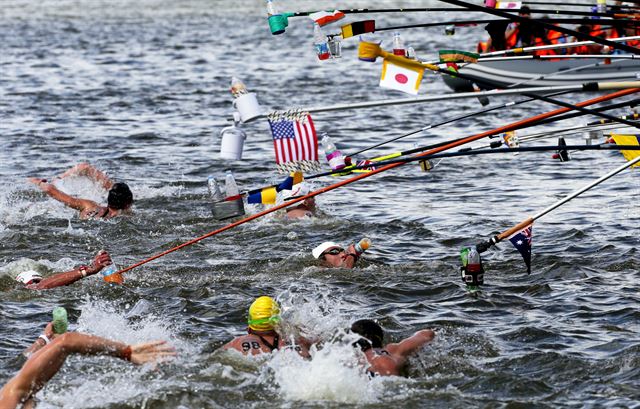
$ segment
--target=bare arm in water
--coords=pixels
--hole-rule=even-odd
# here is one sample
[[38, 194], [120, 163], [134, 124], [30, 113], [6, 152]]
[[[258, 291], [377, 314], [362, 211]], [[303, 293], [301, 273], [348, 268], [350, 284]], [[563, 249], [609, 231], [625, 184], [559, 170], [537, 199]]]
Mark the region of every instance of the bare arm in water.
[[101, 184], [101, 186], [106, 190], [110, 190], [114, 183], [105, 173], [99, 170], [88, 163], [79, 163], [65, 172], [58, 177], [63, 178], [70, 176], [84, 176], [89, 178]]
[[0, 409], [13, 409], [22, 403], [27, 403], [58, 371], [64, 363], [67, 357], [72, 354], [93, 355], [107, 355], [130, 361], [135, 364], [141, 364], [165, 360], [175, 355], [174, 349], [166, 345], [164, 340], [129, 346], [123, 343], [81, 333], [66, 333], [59, 336], [48, 345], [37, 352], [27, 361], [18, 374], [13, 377], [0, 391]]
[[100, 207], [97, 203], [91, 200], [74, 197], [63, 192], [45, 179], [35, 178], [29, 178], [28, 180], [35, 185], [52, 198], [59, 201], [72, 208], [81, 211], [88, 211], [92, 209]]
[[38, 290], [47, 289], [69, 285], [87, 276], [93, 275], [99, 272], [106, 266], [112, 263], [110, 256], [106, 251], [98, 253], [92, 262], [90, 266], [82, 266], [70, 271], [58, 273], [44, 279], [37, 283], [27, 285], [26, 288]]
[[405, 358], [433, 339], [435, 335], [434, 331], [428, 329], [417, 331], [413, 336], [412, 336], [401, 341], [402, 342], [389, 344], [385, 348], [390, 354], [400, 358]]

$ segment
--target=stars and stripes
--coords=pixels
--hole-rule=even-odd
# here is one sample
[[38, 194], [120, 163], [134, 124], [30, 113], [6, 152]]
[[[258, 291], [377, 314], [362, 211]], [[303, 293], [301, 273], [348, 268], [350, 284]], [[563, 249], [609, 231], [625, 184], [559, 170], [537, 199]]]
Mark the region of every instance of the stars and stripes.
[[316, 131], [311, 116], [307, 113], [290, 114], [286, 115], [284, 114], [274, 113], [269, 116], [269, 122], [273, 138], [276, 162], [279, 172], [308, 171], [317, 170], [320, 166], [318, 159], [318, 145]]

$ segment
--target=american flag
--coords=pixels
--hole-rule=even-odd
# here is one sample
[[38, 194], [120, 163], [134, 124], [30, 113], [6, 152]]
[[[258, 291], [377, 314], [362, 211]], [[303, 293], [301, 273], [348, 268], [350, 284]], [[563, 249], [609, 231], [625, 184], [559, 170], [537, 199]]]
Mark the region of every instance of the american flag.
[[269, 121], [273, 138], [276, 161], [278, 168], [281, 172], [306, 171], [312, 171], [319, 168], [317, 135], [311, 117], [308, 113], [289, 115], [276, 114], [270, 116]]
[[531, 258], [532, 236], [532, 225], [529, 225], [528, 227], [510, 237], [509, 239], [516, 249], [520, 252], [527, 267], [527, 273], [530, 274], [531, 268]]

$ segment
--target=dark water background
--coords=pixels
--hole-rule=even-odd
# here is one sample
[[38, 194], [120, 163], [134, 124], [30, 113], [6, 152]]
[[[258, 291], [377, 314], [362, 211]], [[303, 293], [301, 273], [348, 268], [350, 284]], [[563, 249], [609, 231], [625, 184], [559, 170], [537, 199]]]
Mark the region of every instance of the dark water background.
[[[231, 116], [230, 76], [239, 75], [267, 108], [291, 108], [403, 96], [377, 87], [380, 65], [357, 62], [355, 40], [345, 41], [343, 59], [337, 63], [317, 64], [311, 46], [311, 25], [308, 19], [292, 19], [285, 36], [270, 36], [261, 2], [183, 1], [0, 1], [0, 381], [3, 385], [20, 367], [19, 353], [39, 335], [57, 304], [68, 308], [75, 329], [128, 342], [165, 339], [177, 346], [179, 358], [158, 370], [134, 368], [109, 358], [70, 358], [62, 370], [38, 396], [42, 407], [86, 408], [315, 407], [634, 407], [640, 406], [640, 315], [638, 311], [640, 184], [638, 171], [627, 171], [539, 220], [534, 226], [532, 274], [527, 277], [522, 259], [507, 241], [484, 255], [487, 285], [477, 299], [466, 294], [457, 274], [459, 247], [477, 242], [528, 217], [622, 163], [619, 153], [578, 153], [567, 164], [552, 160], [546, 153], [444, 159], [431, 173], [422, 173], [416, 165], [406, 166], [320, 196], [321, 217], [289, 224], [274, 216], [260, 219], [138, 268], [126, 276], [126, 285], [114, 289], [95, 276], [65, 288], [39, 292], [22, 290], [9, 276], [30, 267], [47, 274], [87, 263], [99, 249], [108, 248], [120, 268], [224, 225], [211, 218], [205, 179], [233, 168], [241, 188], [253, 188], [277, 181], [266, 120], [246, 125], [245, 160], [227, 163], [218, 157], [220, 125]], [[309, 363], [283, 352], [261, 363], [214, 351], [245, 328], [246, 311], [254, 296], [273, 294], [282, 304], [288, 329], [329, 340], [354, 319], [368, 317], [381, 321], [390, 343], [428, 326], [437, 330], [436, 340], [412, 358], [405, 378], [366, 380], [350, 347], [330, 342]], [[136, 199], [134, 216], [107, 221], [86, 221], [25, 182], [27, 176], [51, 177], [80, 161], [88, 161], [131, 185]], [[351, 151], [481, 107], [474, 99], [313, 115], [317, 128], [330, 132], [344, 150]], [[535, 102], [455, 124], [374, 152], [388, 152], [473, 134], [554, 108]], [[316, 267], [309, 250], [329, 238], [346, 244], [366, 236], [374, 242], [363, 263], [353, 271], [327, 270]], [[471, 49], [482, 28], [470, 26], [447, 38], [440, 29], [405, 31], [402, 35], [424, 60], [443, 47]], [[451, 14], [377, 15], [379, 27], [457, 17]], [[106, 193], [82, 178], [64, 182], [65, 190], [104, 202]], [[421, 93], [449, 93], [437, 76], [427, 73]], [[291, 0], [280, 7], [286, 11], [320, 8], [316, 2]], [[425, 2], [383, 2], [385, 7], [443, 6]], [[372, 7], [368, 2], [336, 2], [322, 7]], [[587, 122], [581, 118], [533, 130], [560, 128]], [[592, 94], [565, 97], [569, 101], [588, 99]], [[327, 178], [313, 183], [317, 188], [335, 181]], [[584, 141], [579, 133], [568, 140], [570, 144]], [[390, 45], [391, 34], [380, 36]]]

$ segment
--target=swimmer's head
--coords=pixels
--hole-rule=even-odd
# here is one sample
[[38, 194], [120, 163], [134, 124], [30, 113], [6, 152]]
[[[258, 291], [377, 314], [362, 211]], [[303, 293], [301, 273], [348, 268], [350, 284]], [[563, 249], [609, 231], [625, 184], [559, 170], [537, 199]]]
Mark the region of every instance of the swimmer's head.
[[351, 331], [363, 337], [352, 344], [355, 347], [360, 347], [362, 351], [365, 351], [372, 348], [382, 348], [384, 333], [383, 329], [376, 322], [366, 319], [360, 320], [353, 323], [351, 327]]
[[128, 208], [132, 205], [133, 201], [133, 196], [131, 191], [126, 183], [115, 183], [109, 191], [107, 201], [108, 207], [119, 210], [123, 210]]
[[276, 301], [267, 296], [261, 296], [253, 302], [249, 309], [248, 320], [249, 328], [256, 331], [269, 331], [274, 329], [275, 324], [280, 321], [280, 309]]
[[334, 251], [336, 248], [336, 255], [340, 253], [344, 250], [340, 245], [332, 241], [328, 241], [322, 243], [316, 247], [312, 250], [312, 254], [314, 258], [324, 260], [324, 256], [328, 253]]
[[27, 270], [29, 271], [25, 271], [18, 274], [15, 279], [19, 282], [25, 285], [35, 284], [41, 282], [42, 278], [41, 274], [33, 270]]
[[302, 182], [292, 186], [292, 190], [285, 190], [283, 193], [283, 198], [285, 201], [297, 198], [297, 197], [304, 196], [310, 193], [311, 189], [308, 183]]

